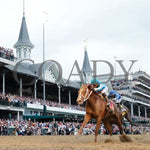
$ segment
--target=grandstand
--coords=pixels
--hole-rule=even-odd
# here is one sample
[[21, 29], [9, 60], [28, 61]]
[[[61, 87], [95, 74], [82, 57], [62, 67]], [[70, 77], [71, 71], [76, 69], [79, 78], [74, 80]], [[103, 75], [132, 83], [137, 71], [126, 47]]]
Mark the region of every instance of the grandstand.
[[[66, 80], [62, 78], [58, 83], [55, 82], [58, 77], [58, 68], [56, 64], [52, 62], [48, 62], [43, 65], [42, 63], [36, 64], [32, 64], [30, 60], [31, 52], [34, 46], [30, 40], [29, 36], [25, 17], [25, 13], [23, 13], [22, 21], [18, 41], [13, 45], [16, 50], [16, 54], [17, 58], [14, 57], [15, 55], [13, 50], [8, 48], [0, 47], [0, 107], [0, 113], [1, 119], [7, 119], [11, 118], [17, 120], [21, 120], [28, 117], [35, 116], [38, 114], [38, 118], [43, 117], [43, 86], [42, 75], [45, 70], [46, 92], [46, 106], [47, 114], [49, 118], [55, 120], [55, 118], [64, 119], [76, 119], [76, 120], [85, 114], [85, 112], [80, 110], [84, 109], [77, 106], [76, 103], [77, 92], [81, 84], [71, 81], [66, 86]], [[25, 61], [24, 59], [29, 59]], [[19, 63], [19, 61], [23, 61]]]
[[130, 80], [126, 81], [124, 76], [116, 76], [114, 80], [111, 81], [112, 87], [115, 90], [122, 95], [122, 98], [123, 104], [127, 106], [131, 111], [132, 119], [136, 122], [149, 122], [150, 120], [150, 76], [146, 73], [142, 71], [138, 71], [134, 73], [133, 72], [130, 76]]

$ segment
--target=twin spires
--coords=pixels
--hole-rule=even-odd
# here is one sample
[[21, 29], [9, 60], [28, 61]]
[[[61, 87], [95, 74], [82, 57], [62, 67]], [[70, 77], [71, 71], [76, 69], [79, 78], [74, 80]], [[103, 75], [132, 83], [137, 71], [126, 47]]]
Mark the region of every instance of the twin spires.
[[87, 41], [84, 41], [84, 58], [83, 65], [81, 71], [81, 72], [83, 75], [84, 81], [86, 84], [91, 82], [92, 76], [92, 72], [93, 72], [91, 68], [88, 56], [87, 49]]
[[25, 58], [30, 59], [31, 53], [31, 49], [35, 48], [34, 47], [34, 46], [31, 42], [29, 36], [27, 27], [26, 22], [25, 16], [24, 5], [24, 0], [23, 2], [23, 14], [21, 26], [18, 40], [16, 43], [15, 45], [14, 43], [14, 48], [16, 48], [16, 50], [17, 58], [20, 60], [25, 59], [27, 59]]
[[88, 73], [92, 73], [92, 71], [89, 60], [87, 50], [87, 42], [88, 41], [84, 40], [84, 58], [83, 65], [81, 71], [83, 74]]
[[[24, 3], [23, 6], [23, 14], [21, 26], [18, 40], [14, 46], [14, 48], [16, 48], [17, 57], [19, 60], [27, 58], [30, 59], [31, 51], [32, 48], [34, 48], [34, 46], [31, 42], [29, 36], [27, 27], [26, 23], [24, 7]], [[84, 44], [84, 58], [83, 65], [81, 71], [84, 76], [86, 82], [89, 82], [89, 78], [91, 78], [92, 74], [92, 70], [90, 64], [87, 51], [87, 42], [85, 39]]]
[[20, 46], [27, 46], [31, 48], [31, 49], [35, 47], [34, 46], [31, 42], [29, 36], [27, 27], [26, 22], [25, 16], [23, 12], [23, 14], [22, 21], [20, 30], [19, 37], [17, 42], [14, 46], [14, 48], [16, 48]]

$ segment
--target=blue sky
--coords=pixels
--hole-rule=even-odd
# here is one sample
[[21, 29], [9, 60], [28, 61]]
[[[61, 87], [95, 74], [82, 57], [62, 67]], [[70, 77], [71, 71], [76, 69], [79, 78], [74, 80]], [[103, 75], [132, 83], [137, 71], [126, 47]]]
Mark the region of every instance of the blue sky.
[[[84, 38], [88, 40], [87, 48], [90, 61], [91, 60], [106, 60], [114, 64], [114, 59], [115, 55], [119, 59], [124, 60], [124, 64], [126, 68], [129, 68], [130, 64], [129, 60], [139, 60], [134, 65], [131, 71], [143, 70], [150, 74], [150, 69], [149, 65], [150, 61], [150, 18], [150, 0], [76, 0], [25, 0], [25, 13], [27, 25], [31, 42], [36, 46], [32, 51], [32, 58], [37, 62], [42, 62], [42, 26], [43, 22], [42, 11], [46, 11], [48, 14], [48, 20], [45, 24], [46, 57], [46, 59], [52, 59], [58, 61], [61, 65], [63, 69], [63, 76], [68, 77], [69, 75], [75, 60], [77, 60], [81, 69], [84, 55], [83, 42]], [[21, 24], [23, 8], [23, 1], [19, 0], [0, 0], [1, 7], [0, 12], [0, 44], [1, 46], [14, 49], [13, 46], [16, 42], [18, 38]], [[122, 72], [119, 66], [117, 64], [117, 74], [121, 74]], [[102, 63], [100, 66], [102, 72], [106, 73]]]

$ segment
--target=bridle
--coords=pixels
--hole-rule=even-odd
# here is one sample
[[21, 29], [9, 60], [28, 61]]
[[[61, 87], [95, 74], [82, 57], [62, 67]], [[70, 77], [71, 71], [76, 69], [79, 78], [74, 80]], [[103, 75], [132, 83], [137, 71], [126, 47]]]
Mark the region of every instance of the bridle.
[[[84, 100], [84, 102], [88, 100], [91, 95], [93, 91], [91, 91], [87, 88], [86, 92], [84, 96], [81, 94], [79, 94], [80, 98], [79, 96], [80, 101], [82, 97]], [[90, 91], [90, 92], [89, 93], [89, 91]]]

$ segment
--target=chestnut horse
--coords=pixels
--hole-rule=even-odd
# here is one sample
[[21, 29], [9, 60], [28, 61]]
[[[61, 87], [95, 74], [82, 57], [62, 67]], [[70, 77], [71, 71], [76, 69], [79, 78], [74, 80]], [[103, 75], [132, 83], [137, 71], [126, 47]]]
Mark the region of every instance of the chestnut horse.
[[110, 136], [112, 136], [112, 124], [114, 124], [118, 125], [121, 134], [124, 134], [122, 126], [121, 114], [122, 115], [120, 111], [114, 103], [112, 101], [114, 109], [113, 113], [108, 112], [106, 109], [106, 103], [103, 97], [101, 97], [97, 94], [91, 91], [93, 90], [90, 90], [96, 86], [89, 84], [83, 84], [78, 92], [77, 102], [80, 106], [81, 105], [86, 101], [86, 112], [83, 123], [79, 131], [78, 130], [78, 135], [80, 135], [81, 134], [84, 127], [92, 118], [96, 119], [97, 123], [96, 129], [95, 132], [95, 142], [97, 142], [97, 138], [99, 129], [100, 127], [101, 121], [103, 121], [105, 127], [108, 129]]

